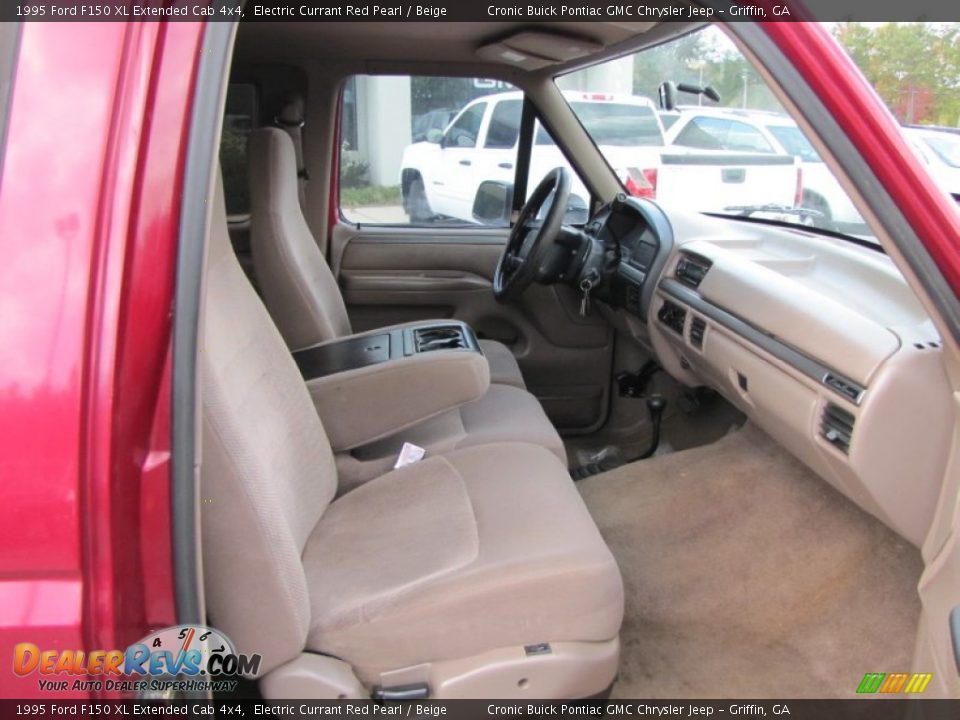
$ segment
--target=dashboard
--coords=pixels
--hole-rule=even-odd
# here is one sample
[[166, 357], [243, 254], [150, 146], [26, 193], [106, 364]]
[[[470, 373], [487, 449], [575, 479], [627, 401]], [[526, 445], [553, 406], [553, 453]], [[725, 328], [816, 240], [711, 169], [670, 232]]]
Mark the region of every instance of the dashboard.
[[638, 199], [618, 200], [600, 211], [586, 230], [608, 246], [616, 242], [620, 255], [604, 298], [608, 319], [653, 353], [665, 370], [685, 386], [711, 386], [828, 483], [916, 545], [920, 545], [930, 525], [946, 465], [951, 423], [950, 388], [944, 367], [941, 342], [927, 314], [889, 258], [879, 252], [820, 234], [772, 224], [745, 222], [677, 210], [667, 216], [657, 203]]

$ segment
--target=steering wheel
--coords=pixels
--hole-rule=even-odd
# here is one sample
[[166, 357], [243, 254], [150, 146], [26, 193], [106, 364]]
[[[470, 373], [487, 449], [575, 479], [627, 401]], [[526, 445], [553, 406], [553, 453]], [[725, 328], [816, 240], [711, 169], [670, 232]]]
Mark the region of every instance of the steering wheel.
[[518, 218], [512, 229], [495, 271], [493, 282], [493, 293], [497, 300], [504, 301], [517, 298], [538, 276], [541, 264], [559, 234], [567, 208], [571, 186], [571, 175], [565, 168], [557, 167], [546, 175], [530, 196], [521, 210]]

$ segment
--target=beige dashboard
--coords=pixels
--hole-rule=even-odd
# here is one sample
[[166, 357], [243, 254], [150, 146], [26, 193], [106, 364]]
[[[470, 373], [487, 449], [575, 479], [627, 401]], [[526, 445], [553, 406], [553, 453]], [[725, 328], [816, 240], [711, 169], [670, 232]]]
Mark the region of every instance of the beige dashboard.
[[655, 290], [646, 325], [627, 318], [627, 324], [639, 339], [649, 342], [664, 368], [687, 386], [712, 386], [835, 488], [916, 545], [921, 545], [932, 521], [949, 449], [950, 390], [943, 366], [941, 344], [932, 323], [893, 264], [881, 253], [810, 232], [686, 213], [670, 213], [675, 243]]

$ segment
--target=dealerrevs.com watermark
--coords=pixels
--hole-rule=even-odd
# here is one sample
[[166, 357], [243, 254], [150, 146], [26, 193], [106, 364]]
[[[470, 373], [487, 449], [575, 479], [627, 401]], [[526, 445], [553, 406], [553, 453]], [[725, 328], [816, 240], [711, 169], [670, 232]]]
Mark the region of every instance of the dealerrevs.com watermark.
[[45, 650], [30, 642], [19, 643], [14, 647], [13, 672], [18, 677], [38, 676], [38, 689], [44, 692], [118, 692], [134, 694], [147, 694], [181, 692], [229, 692], [235, 689], [238, 676], [255, 676], [259, 671], [261, 655], [238, 653], [229, 639], [221, 632], [209, 627], [196, 625], [164, 627], [123, 650]]

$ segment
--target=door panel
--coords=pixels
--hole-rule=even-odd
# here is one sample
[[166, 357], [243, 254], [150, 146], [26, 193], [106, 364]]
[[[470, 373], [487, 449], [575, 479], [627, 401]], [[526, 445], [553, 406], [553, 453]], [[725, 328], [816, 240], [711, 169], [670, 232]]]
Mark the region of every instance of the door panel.
[[[960, 426], [954, 424], [951, 460], [948, 466], [931, 528], [922, 548], [925, 566], [918, 588], [922, 604], [922, 612], [913, 667], [914, 672], [933, 673], [933, 678], [923, 697], [960, 698], [960, 632], [954, 627], [957, 609], [960, 605], [960, 468], [957, 463], [960, 459]], [[960, 394], [954, 393], [955, 417], [960, 417]]]
[[602, 425], [606, 415], [612, 359], [612, 330], [597, 312], [586, 318], [579, 317], [579, 295], [567, 286], [532, 286], [518, 303], [502, 304], [493, 299], [492, 275], [506, 239], [506, 231], [476, 228], [359, 227], [340, 223], [334, 229], [332, 247], [335, 267], [355, 332], [418, 319], [455, 317], [470, 324], [480, 337], [503, 341], [514, 352], [530, 390], [539, 397], [555, 426], [567, 433], [589, 432]]

